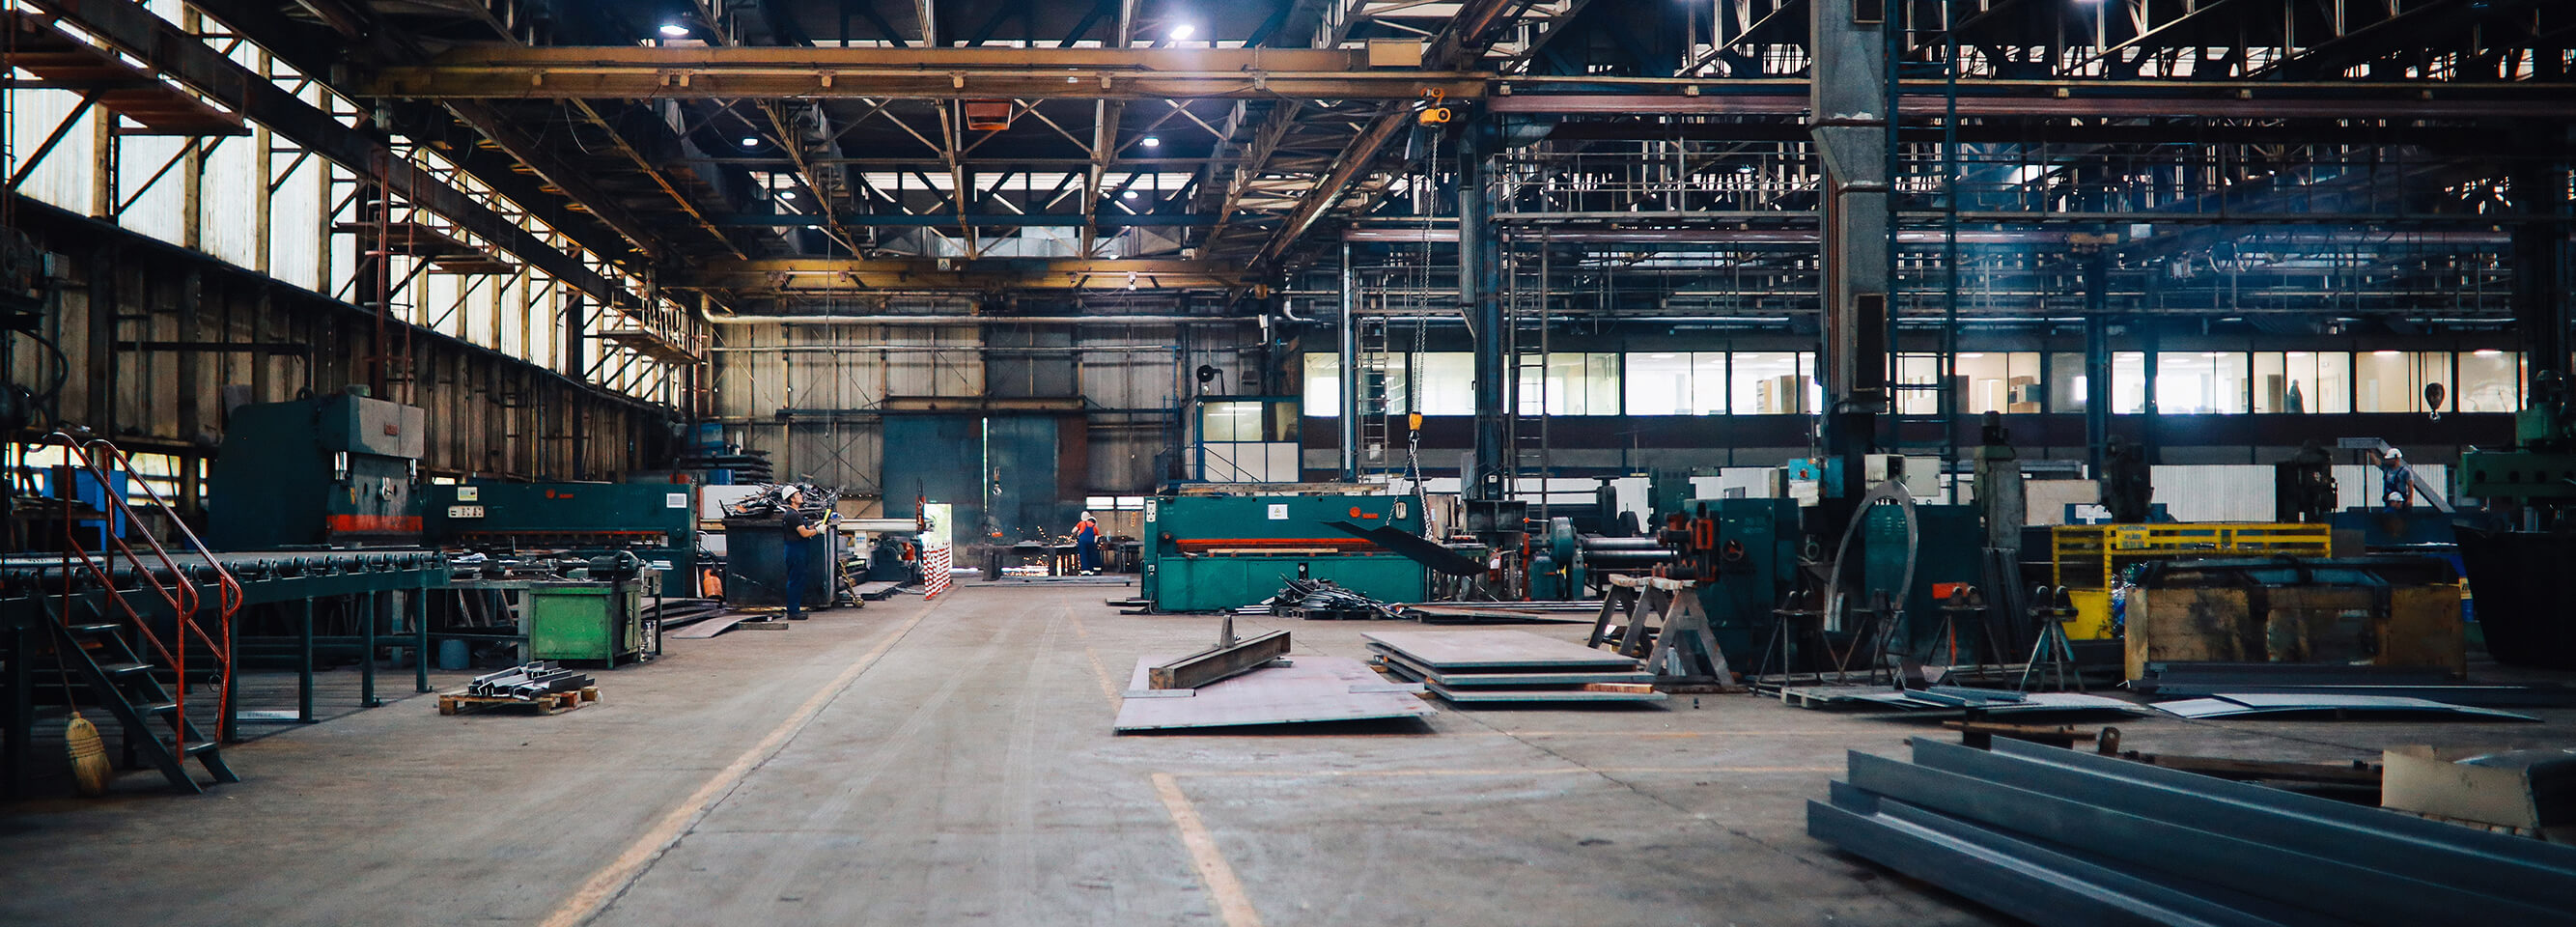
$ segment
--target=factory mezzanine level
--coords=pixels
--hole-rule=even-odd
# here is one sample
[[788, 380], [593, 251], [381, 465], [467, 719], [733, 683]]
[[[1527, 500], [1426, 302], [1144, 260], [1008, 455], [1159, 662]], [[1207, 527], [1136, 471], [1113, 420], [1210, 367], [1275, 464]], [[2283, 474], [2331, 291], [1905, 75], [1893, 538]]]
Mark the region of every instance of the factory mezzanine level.
[[2561, 585], [2576, 556], [2576, 6], [2547, 0], [548, 0], [12, 0], [0, 18], [0, 658], [0, 924], [386, 924], [1602, 924], [2565, 923], [2576, 888], [2568, 756], [2576, 747], [2576, 632]]

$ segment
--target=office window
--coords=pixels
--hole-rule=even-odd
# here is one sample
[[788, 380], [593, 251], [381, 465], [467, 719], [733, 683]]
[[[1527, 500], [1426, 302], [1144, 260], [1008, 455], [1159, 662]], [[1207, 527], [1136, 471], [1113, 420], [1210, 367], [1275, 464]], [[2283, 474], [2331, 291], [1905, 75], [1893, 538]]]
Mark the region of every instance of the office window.
[[2447, 389], [2450, 384], [2450, 352], [2418, 352], [2379, 350], [2355, 355], [2353, 359], [2357, 411], [2399, 413], [2433, 411], [2424, 404], [2423, 387], [2428, 383], [2442, 382]]
[[2113, 414], [2143, 414], [2145, 399], [2145, 356], [2143, 352], [2113, 352], [2111, 364], [2111, 410]]
[[1545, 377], [1541, 379], [1537, 355], [1525, 355], [1521, 358], [1517, 405], [1521, 415], [1618, 415], [1620, 386], [1619, 355], [1612, 353], [1552, 353], [1546, 356]]
[[2259, 352], [2253, 355], [2254, 411], [2267, 414], [2342, 413], [2350, 411], [2350, 394], [2346, 383], [2351, 356], [2345, 352]]
[[1302, 397], [1306, 414], [1315, 417], [1335, 417], [1339, 416], [1340, 360], [1337, 354], [1312, 352], [1304, 354]]
[[1729, 408], [1735, 414], [1802, 414], [1821, 406], [1821, 392], [1813, 377], [1814, 354], [1810, 352], [1734, 352], [1731, 359], [1729, 377]]
[[1958, 407], [1965, 414], [1982, 414], [1989, 411], [2016, 414], [2041, 412], [2039, 377], [2040, 360], [2038, 352], [1988, 352], [1962, 351], [1957, 358], [1956, 367], [1962, 390]]
[[2159, 412], [2165, 414], [2241, 414], [2245, 412], [2248, 356], [2241, 352], [2205, 351], [2168, 351], [2157, 354], [2157, 396]]
[[1694, 354], [1690, 352], [1648, 352], [1627, 354], [1623, 386], [1627, 415], [1697, 415], [1724, 411], [1719, 408], [1704, 408], [1696, 404]]
[[2457, 369], [2456, 410], [2463, 412], [2512, 412], [2520, 410], [2519, 383], [2519, 353], [2487, 349], [2461, 353], [2456, 359]]
[[1469, 352], [1427, 352], [1415, 355], [1415, 368], [1420, 378], [1418, 410], [1427, 415], [1475, 415], [1473, 354]]
[[2064, 413], [2084, 411], [2091, 375], [2084, 364], [2084, 355], [2080, 353], [2058, 352], [2050, 355], [2047, 387], [2048, 411]]
[[1939, 381], [1941, 370], [1941, 360], [1939, 354], [1897, 354], [1895, 360], [1894, 383], [1898, 388], [1891, 390], [1892, 398], [1891, 407], [1900, 414], [1913, 415], [1939, 415], [1939, 397], [1936, 390], [1923, 388], [1907, 388], [1936, 385]]

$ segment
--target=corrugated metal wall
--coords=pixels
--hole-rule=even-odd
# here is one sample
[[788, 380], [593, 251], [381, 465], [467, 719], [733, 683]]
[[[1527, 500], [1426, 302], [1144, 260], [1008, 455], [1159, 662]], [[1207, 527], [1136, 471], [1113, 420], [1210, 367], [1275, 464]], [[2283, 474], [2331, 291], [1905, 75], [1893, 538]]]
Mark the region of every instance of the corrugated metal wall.
[[1137, 494], [1151, 490], [1162, 479], [1156, 465], [1179, 438], [1174, 411], [1198, 387], [1191, 372], [1203, 364], [1223, 371], [1210, 392], [1235, 390], [1245, 369], [1259, 363], [1259, 334], [1249, 321], [1240, 325], [1046, 327], [815, 325], [719, 325], [714, 372], [716, 415], [747, 449], [770, 452], [781, 473], [872, 497], [883, 491], [884, 431], [876, 410], [887, 397], [1082, 397], [1088, 405], [1088, 470], [1079, 481], [1094, 494]]

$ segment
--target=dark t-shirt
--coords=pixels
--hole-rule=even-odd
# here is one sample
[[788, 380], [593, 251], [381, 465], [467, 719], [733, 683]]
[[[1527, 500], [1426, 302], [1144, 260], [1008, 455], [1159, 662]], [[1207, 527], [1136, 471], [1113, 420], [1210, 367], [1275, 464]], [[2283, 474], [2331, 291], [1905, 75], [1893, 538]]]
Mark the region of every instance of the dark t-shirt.
[[791, 509], [786, 512], [783, 523], [787, 548], [790, 553], [803, 553], [814, 539], [805, 537], [798, 529], [814, 525], [815, 520], [803, 512]]

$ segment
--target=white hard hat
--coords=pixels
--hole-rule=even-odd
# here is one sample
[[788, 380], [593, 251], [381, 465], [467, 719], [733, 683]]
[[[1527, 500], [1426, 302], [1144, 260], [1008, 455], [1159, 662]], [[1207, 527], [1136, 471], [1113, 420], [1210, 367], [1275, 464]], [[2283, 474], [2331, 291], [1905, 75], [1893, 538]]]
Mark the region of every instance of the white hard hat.
[[2386, 501], [2394, 503], [2403, 501], [2402, 493], [2395, 492], [2387, 493]]
[[1082, 512], [1081, 517], [1082, 520], [1094, 520], [1094, 516], [1087, 510]]
[[2391, 459], [2401, 459], [2404, 457], [2402, 450], [2392, 447], [2383, 452], [2385, 457]]

